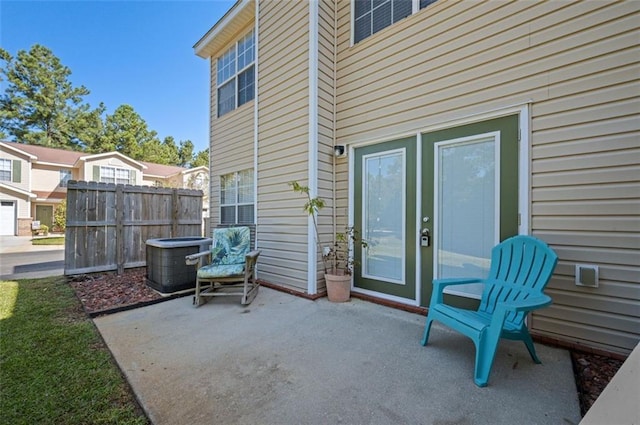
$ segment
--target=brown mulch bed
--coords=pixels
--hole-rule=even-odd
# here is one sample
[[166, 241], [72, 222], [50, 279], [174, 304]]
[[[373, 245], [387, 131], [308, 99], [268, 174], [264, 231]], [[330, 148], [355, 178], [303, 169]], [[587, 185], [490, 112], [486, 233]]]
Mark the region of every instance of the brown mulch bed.
[[[145, 284], [146, 268], [130, 269], [120, 276], [114, 273], [97, 274], [76, 276], [70, 280], [70, 284], [74, 289], [87, 314], [94, 316], [133, 307], [145, 305], [174, 297], [165, 297]], [[571, 351], [571, 355], [581, 411], [583, 417], [621, 366], [624, 361], [604, 356], [576, 351]]]
[[154, 290], [145, 283], [146, 268], [138, 268], [125, 271], [121, 276], [113, 273], [82, 275], [72, 277], [69, 282], [87, 313], [92, 316], [102, 313], [133, 306], [143, 305], [166, 298]]
[[594, 354], [572, 351], [571, 355], [581, 411], [583, 417], [619, 369], [624, 361], [622, 360]]

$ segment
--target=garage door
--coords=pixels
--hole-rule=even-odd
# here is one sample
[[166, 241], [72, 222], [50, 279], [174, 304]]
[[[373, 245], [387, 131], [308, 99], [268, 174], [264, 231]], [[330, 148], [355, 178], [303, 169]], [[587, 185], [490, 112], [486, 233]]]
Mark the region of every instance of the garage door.
[[15, 235], [15, 206], [13, 201], [0, 201], [0, 235]]

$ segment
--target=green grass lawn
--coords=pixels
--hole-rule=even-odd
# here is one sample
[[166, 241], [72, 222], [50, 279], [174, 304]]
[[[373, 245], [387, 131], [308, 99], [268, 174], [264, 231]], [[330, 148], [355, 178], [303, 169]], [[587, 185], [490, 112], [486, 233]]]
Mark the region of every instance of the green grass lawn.
[[32, 239], [32, 245], [64, 245], [65, 243], [65, 237], [63, 236], [54, 236], [52, 237], [48, 237], [42, 238]]
[[0, 424], [149, 424], [147, 420], [137, 406], [128, 386], [93, 324], [85, 315], [72, 289], [61, 277], [33, 280], [0, 281], [0, 413]]

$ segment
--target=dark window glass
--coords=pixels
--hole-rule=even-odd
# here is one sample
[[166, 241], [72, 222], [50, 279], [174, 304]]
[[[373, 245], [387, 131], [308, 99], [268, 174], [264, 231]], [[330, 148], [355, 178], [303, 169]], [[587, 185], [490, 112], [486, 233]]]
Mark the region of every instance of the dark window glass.
[[254, 208], [253, 204], [249, 205], [242, 205], [238, 206], [238, 217], [237, 224], [254, 224]]
[[254, 66], [252, 66], [243, 72], [239, 74], [238, 79], [238, 107], [249, 101], [254, 99], [254, 80], [255, 82], [254, 73]]
[[394, 23], [412, 14], [412, 0], [395, 0], [393, 3], [393, 21]]
[[412, 11], [412, 0], [356, 0], [354, 10], [354, 44], [404, 18], [411, 15]]
[[354, 9], [356, 18], [362, 16], [367, 13], [371, 11], [372, 4], [370, 0], [356, 0]]
[[233, 79], [228, 82], [222, 86], [218, 89], [218, 117], [219, 117], [232, 110], [235, 108], [235, 80]]
[[420, 9], [422, 9], [430, 5], [431, 4], [436, 2], [438, 0], [420, 0]]
[[386, 2], [386, 3], [374, 9], [373, 8], [372, 30], [372, 34], [373, 34], [391, 25], [392, 24], [391, 7], [391, 2]]
[[362, 40], [370, 36], [371, 34], [371, 13], [369, 13], [364, 15], [360, 18], [355, 21], [354, 30], [354, 43], [357, 43]]
[[235, 215], [235, 206], [222, 206], [221, 209], [221, 216], [220, 220], [221, 224], [236, 224]]

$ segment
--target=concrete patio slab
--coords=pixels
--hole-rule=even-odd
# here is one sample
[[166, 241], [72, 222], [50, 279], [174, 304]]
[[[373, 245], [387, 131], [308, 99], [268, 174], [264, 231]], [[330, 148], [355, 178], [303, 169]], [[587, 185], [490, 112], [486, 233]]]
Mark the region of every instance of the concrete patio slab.
[[502, 340], [487, 388], [478, 388], [473, 382], [474, 347], [470, 340], [435, 324], [428, 347], [420, 346], [424, 317], [355, 299], [348, 303], [334, 304], [322, 299], [314, 302], [263, 287], [251, 306], [241, 306], [235, 298], [217, 298], [198, 308], [193, 307], [188, 297], [93, 319], [153, 424], [508, 424], [577, 424], [580, 420], [579, 406], [570, 357], [566, 350], [536, 345], [542, 365], [533, 364], [523, 343]]

